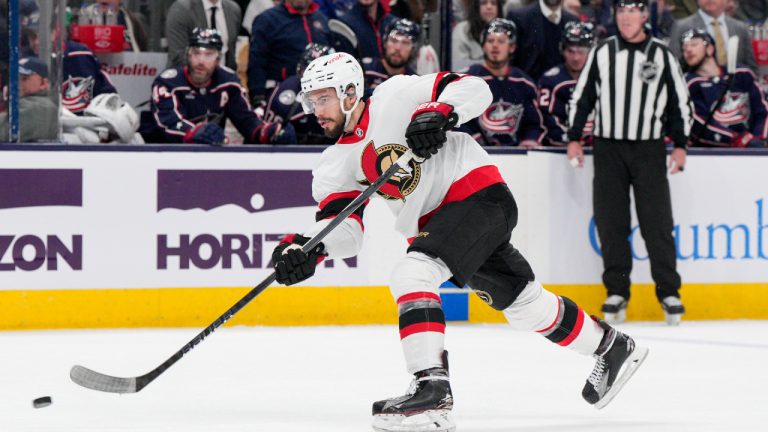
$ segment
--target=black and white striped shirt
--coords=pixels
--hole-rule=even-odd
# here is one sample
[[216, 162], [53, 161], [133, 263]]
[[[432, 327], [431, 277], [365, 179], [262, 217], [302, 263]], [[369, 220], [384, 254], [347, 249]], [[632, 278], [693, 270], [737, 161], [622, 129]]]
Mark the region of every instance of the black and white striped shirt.
[[591, 50], [570, 100], [568, 137], [572, 141], [579, 140], [589, 115], [594, 112], [594, 136], [607, 139], [626, 140], [658, 140], [667, 135], [671, 137], [676, 147], [686, 147], [691, 124], [691, 113], [688, 90], [679, 62], [670, 51], [660, 40], [649, 37], [642, 43], [629, 43], [615, 35], [603, 41]]

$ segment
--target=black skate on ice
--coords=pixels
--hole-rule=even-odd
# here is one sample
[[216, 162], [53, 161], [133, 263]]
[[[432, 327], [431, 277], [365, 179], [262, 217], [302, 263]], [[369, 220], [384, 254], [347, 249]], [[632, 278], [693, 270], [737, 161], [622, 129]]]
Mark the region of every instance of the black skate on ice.
[[610, 295], [603, 304], [601, 310], [603, 312], [604, 320], [609, 324], [615, 324], [624, 322], [626, 319], [627, 300], [623, 297], [618, 295]]
[[434, 368], [417, 372], [406, 395], [374, 402], [372, 410], [373, 418], [373, 430], [380, 432], [450, 432], [455, 431], [455, 425], [449, 416], [453, 406], [453, 401], [447, 366], [447, 351], [443, 356], [443, 363], [446, 368]]
[[598, 409], [605, 407], [614, 398], [636, 371], [648, 355], [648, 348], [637, 346], [631, 337], [613, 328], [602, 320], [598, 320], [599, 325], [606, 330], [598, 348], [593, 355], [597, 362], [584, 387], [582, 393], [583, 398]]

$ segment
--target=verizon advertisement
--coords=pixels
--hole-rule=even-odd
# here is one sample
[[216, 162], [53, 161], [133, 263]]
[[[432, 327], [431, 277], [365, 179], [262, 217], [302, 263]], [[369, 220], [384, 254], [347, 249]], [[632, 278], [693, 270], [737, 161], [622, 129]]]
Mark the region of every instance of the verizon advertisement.
[[152, 82], [167, 66], [167, 53], [131, 52], [123, 52], [119, 53], [97, 53], [102, 68], [109, 76], [122, 98], [128, 102], [131, 106], [140, 111], [149, 109], [149, 104], [141, 105], [150, 100]]
[[[3, 151], [0, 167], [0, 290], [198, 287], [245, 287], [255, 285], [269, 274], [271, 252], [283, 234], [302, 231], [314, 222], [315, 203], [311, 195], [311, 171], [319, 159], [320, 153], [94, 152]], [[670, 177], [676, 226], [679, 269], [685, 283], [768, 282], [768, 158], [757, 156], [691, 156], [684, 174]], [[571, 168], [563, 155], [534, 150], [525, 155], [493, 155], [518, 202], [521, 218], [511, 241], [527, 256], [541, 282], [561, 284], [599, 284], [602, 270], [599, 245], [591, 210], [591, 159], [582, 170]], [[325, 262], [307, 286], [386, 286], [398, 258], [405, 253], [406, 241], [394, 232], [394, 220], [383, 201], [374, 198], [365, 213], [365, 246], [359, 257]], [[651, 283], [647, 254], [636, 221], [630, 239], [635, 260], [634, 282]]]

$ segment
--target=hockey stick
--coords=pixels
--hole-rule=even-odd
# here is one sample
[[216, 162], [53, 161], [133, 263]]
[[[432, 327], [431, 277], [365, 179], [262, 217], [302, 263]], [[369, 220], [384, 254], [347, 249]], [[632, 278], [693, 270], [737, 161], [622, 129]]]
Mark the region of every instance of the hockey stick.
[[[328, 24], [329, 30], [333, 33], [335, 33], [337, 37], [341, 37], [345, 39], [349, 42], [355, 53], [356, 58], [360, 59], [361, 55], [361, 50], [357, 36], [349, 26], [343, 22], [337, 19], [329, 19]], [[340, 51], [341, 46], [335, 46], [337, 52]]]
[[[73, 366], [70, 372], [70, 378], [76, 383], [84, 387], [99, 391], [114, 393], [137, 393], [153, 381], [249, 303], [276, 280], [276, 276], [273, 271], [268, 277], [255, 287], [234, 305], [174, 354], [157, 367], [144, 375], [128, 378], [116, 377], [100, 373], [79, 365]], [[407, 169], [408, 164], [411, 160], [416, 158], [410, 149], [402, 155], [376, 180], [347, 206], [322, 230], [305, 244], [301, 250], [308, 252], [316, 246], [332, 231], [377, 191], [400, 169]]]
[[733, 82], [736, 68], [739, 39], [739, 36], [733, 36], [728, 39], [726, 47], [727, 60], [726, 69], [727, 74], [725, 84], [718, 98], [712, 107], [705, 121], [697, 134], [691, 136], [691, 141], [698, 144], [701, 140], [701, 136], [706, 130], [713, 118], [717, 110], [722, 104]]

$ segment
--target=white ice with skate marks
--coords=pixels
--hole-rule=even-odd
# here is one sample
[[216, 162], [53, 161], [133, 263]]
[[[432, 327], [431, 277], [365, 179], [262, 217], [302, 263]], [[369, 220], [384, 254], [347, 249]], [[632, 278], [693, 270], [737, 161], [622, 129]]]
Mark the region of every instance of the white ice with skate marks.
[[[5, 432], [362, 432], [371, 430], [371, 402], [402, 394], [409, 384], [395, 326], [367, 326], [363, 327], [226, 328], [219, 330], [140, 393], [120, 396], [81, 388], [69, 380], [69, 368], [77, 363], [111, 375], [132, 376], [148, 372], [189, 340], [200, 329], [91, 331], [1, 332], [2, 361], [0, 371], [0, 431]], [[449, 325], [446, 334], [455, 404], [453, 416], [458, 432], [493, 432], [634, 431], [651, 432], [766, 431], [765, 388], [768, 378], [768, 321], [684, 322], [677, 328], [658, 323], [632, 323], [618, 326], [651, 351], [647, 359], [610, 405], [598, 411], [581, 399], [580, 391], [595, 362], [551, 343], [538, 335], [514, 331], [503, 325]], [[32, 399], [52, 395], [53, 405], [34, 410]]]

